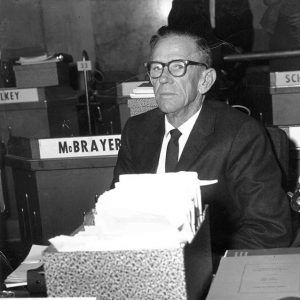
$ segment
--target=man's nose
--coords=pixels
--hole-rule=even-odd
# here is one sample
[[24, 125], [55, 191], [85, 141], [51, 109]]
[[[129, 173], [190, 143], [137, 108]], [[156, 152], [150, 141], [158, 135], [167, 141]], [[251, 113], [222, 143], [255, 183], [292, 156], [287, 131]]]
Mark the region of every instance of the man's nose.
[[159, 78], [159, 82], [162, 83], [166, 83], [171, 81], [172, 80], [172, 76], [169, 71], [167, 66], [164, 66], [163, 71], [162, 69], [162, 74]]

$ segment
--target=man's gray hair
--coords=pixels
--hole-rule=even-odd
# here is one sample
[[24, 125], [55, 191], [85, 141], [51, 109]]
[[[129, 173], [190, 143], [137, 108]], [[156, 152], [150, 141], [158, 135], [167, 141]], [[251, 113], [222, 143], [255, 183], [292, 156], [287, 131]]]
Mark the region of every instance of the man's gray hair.
[[157, 34], [153, 35], [150, 40], [150, 44], [151, 52], [152, 52], [159, 41], [172, 36], [183, 36], [191, 38], [195, 43], [200, 53], [203, 60], [202, 62], [206, 64], [210, 68], [212, 64], [212, 55], [211, 50], [206, 40], [203, 38], [190, 32], [173, 29], [172, 29], [166, 26], [162, 26], [157, 32]]

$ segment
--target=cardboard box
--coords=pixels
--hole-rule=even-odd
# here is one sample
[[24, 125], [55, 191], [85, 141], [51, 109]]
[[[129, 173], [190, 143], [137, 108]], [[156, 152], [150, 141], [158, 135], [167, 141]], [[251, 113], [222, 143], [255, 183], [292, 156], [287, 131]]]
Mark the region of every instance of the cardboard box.
[[22, 65], [17, 65], [13, 67], [15, 73], [16, 81], [16, 86], [19, 88], [42, 87], [51, 86], [56, 86], [70, 83], [69, 82], [69, 71], [68, 64], [64, 62], [49, 62], [47, 63], [42, 63]]
[[47, 295], [51, 297], [98, 297], [102, 300], [107, 299], [165, 299], [172, 300], [187, 299], [191, 300], [204, 299], [212, 277], [212, 265], [208, 209], [206, 208], [204, 221], [195, 236], [191, 244], [187, 244], [184, 248], [170, 249], [123, 251], [72, 252], [58, 252], [50, 246], [45, 252], [43, 257], [47, 290]]
[[140, 114], [149, 110], [151, 110], [157, 107], [157, 104], [155, 98], [136, 98], [132, 99], [128, 99], [128, 106], [130, 110], [130, 116], [132, 116]]

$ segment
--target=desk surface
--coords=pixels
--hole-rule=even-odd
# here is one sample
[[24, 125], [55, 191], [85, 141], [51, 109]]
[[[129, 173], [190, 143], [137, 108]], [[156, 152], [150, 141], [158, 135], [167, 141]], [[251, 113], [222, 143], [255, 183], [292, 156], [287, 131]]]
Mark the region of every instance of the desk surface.
[[103, 157], [103, 156], [71, 158], [49, 159], [33, 159], [12, 155], [5, 155], [5, 161], [6, 165], [7, 165], [33, 171], [47, 170], [74, 169], [99, 168], [114, 167], [117, 160], [117, 156], [107, 156]]

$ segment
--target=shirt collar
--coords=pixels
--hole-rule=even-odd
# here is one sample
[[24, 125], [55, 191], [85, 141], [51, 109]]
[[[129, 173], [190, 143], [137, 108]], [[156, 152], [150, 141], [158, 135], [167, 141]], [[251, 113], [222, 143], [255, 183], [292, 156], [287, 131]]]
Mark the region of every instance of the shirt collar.
[[[178, 128], [183, 135], [188, 134], [190, 133], [200, 113], [202, 106], [196, 113], [180, 126]], [[172, 124], [170, 124], [165, 114], [165, 137], [168, 135], [171, 130], [175, 128]]]

